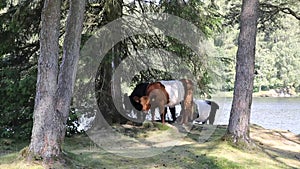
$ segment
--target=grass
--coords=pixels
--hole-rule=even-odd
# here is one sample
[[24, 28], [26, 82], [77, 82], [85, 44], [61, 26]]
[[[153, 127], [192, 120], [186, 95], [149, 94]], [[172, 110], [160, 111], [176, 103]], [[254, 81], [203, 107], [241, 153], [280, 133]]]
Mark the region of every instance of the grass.
[[[251, 169], [262, 168], [266, 169], [299, 168], [300, 162], [297, 158], [300, 151], [300, 143], [299, 136], [296, 136], [289, 132], [283, 131], [267, 130], [255, 125], [251, 125], [251, 136], [257, 146], [252, 150], [242, 150], [237, 148], [226, 142], [219, 140], [226, 130], [225, 126], [217, 126], [208, 140], [199, 142], [201, 135], [207, 131], [207, 126], [194, 126], [187, 134], [186, 132], [176, 146], [171, 146], [168, 150], [153, 156], [140, 158], [135, 158], [120, 156], [105, 150], [101, 147], [97, 146], [90, 138], [85, 135], [77, 135], [70, 138], [66, 138], [63, 146], [66, 159], [66, 165], [69, 168], [91, 169], [95, 168], [100, 169], [120, 168], [125, 169], [139, 168], [156, 169], [165, 168], [184, 169], [188, 168], [195, 169], [205, 168], [210, 169]], [[10, 169], [17, 168], [31, 169], [44, 168], [38, 164], [27, 164], [20, 154], [20, 150], [28, 144], [28, 142], [19, 142], [12, 140], [3, 141], [2, 138], [0, 149], [0, 168]], [[156, 135], [177, 138], [175, 133], [168, 135], [173, 128], [170, 124], [164, 126], [158, 123], [154, 123], [154, 125], [146, 128], [140, 127], [125, 126], [126, 130], [122, 129], [121, 131], [135, 133], [128, 136], [138, 138], [148, 141], [155, 137]]]
[[43, 167], [39, 164], [30, 164], [26, 162], [22, 156], [22, 149], [29, 145], [29, 141], [25, 141], [17, 139], [2, 139], [4, 138], [0, 139], [0, 169], [28, 169], [26, 168], [35, 169], [43, 169]]

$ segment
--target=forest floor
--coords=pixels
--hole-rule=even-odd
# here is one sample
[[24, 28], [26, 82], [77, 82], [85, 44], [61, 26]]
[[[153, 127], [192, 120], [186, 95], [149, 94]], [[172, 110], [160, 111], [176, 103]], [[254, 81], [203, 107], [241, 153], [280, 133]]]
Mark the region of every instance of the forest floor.
[[[135, 168], [139, 169], [141, 168], [154, 169], [158, 168], [191, 169], [231, 169], [235, 168], [240, 169], [252, 169], [263, 168], [265, 169], [300, 168], [300, 136], [287, 131], [273, 130], [268, 130], [256, 125], [251, 125], [251, 130], [250, 135], [256, 146], [246, 149], [238, 148], [227, 142], [220, 140], [226, 130], [226, 126], [197, 125], [181, 127], [167, 124], [163, 126], [159, 123], [150, 123], [141, 127], [127, 125], [117, 126], [112, 130], [123, 135], [110, 135], [106, 132], [106, 137], [102, 136], [107, 141], [98, 142], [97, 137], [89, 137], [85, 134], [73, 136], [66, 139], [63, 147], [66, 158], [65, 166], [56, 166], [53, 163], [53, 168], [74, 168], [95, 169]], [[22, 148], [28, 145], [28, 142], [21, 142], [16, 140], [6, 139], [0, 139], [0, 168], [7, 169], [17, 168], [24, 169], [30, 169], [43, 168], [38, 162], [31, 164], [27, 163], [22, 156]]]

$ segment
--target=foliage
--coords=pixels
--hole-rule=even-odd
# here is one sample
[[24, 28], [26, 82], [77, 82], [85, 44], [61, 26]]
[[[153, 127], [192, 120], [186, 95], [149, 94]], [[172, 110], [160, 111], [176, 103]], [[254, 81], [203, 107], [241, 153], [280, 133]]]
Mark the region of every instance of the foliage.
[[15, 5], [11, 2], [7, 2], [5, 12], [0, 14], [0, 34], [1, 38], [0, 49], [1, 66], [0, 71], [1, 80], [0, 81], [0, 103], [0, 116], [1, 120], [0, 125], [0, 137], [8, 137], [17, 136], [21, 138], [25, 138], [30, 136], [32, 124], [32, 114], [33, 110], [37, 68], [36, 67], [39, 46], [38, 41], [39, 24], [41, 7], [41, 2], [31, 1], [22, 1]]
[[[260, 13], [261, 11], [258, 27], [259, 29], [256, 48], [255, 82], [254, 86], [256, 91], [273, 89], [286, 90], [292, 90], [299, 91], [299, 79], [297, 73], [299, 65], [300, 54], [296, 46], [299, 46], [299, 15], [300, 17], [299, 1], [291, 0], [283, 2], [274, 0], [272, 1], [261, 1], [260, 6]], [[233, 90], [233, 81], [235, 72], [234, 67], [235, 58], [237, 47], [237, 42], [239, 15], [241, 5], [239, 1], [225, 1], [227, 2], [219, 5], [223, 7], [224, 25], [224, 31], [214, 38], [215, 44], [219, 52], [225, 65], [223, 77], [226, 82], [223, 86], [223, 90]]]
[[[258, 22], [258, 30], [266, 33], [270, 33], [278, 29], [282, 28], [283, 24], [282, 22], [282, 18], [284, 18], [288, 15], [289, 15], [295, 18], [295, 19], [300, 20], [299, 4], [300, 2], [297, 0], [289, 0], [285, 1], [277, 0], [261, 0], [259, 4], [260, 12], [260, 14]], [[232, 1], [227, 0], [222, 6], [224, 7], [226, 12], [223, 16], [225, 20], [224, 25], [227, 26], [233, 26], [239, 23], [239, 17], [241, 6], [241, 1], [234, 0]]]
[[[196, 86], [200, 89], [198, 94], [204, 95], [212, 93], [217, 87], [209, 84], [214, 84], [215, 77], [220, 77], [220, 71], [218, 63], [214, 63], [217, 59], [207, 52], [204, 52], [202, 56], [199, 56], [184, 44], [183, 44], [178, 40], [174, 38], [161, 35], [156, 35], [152, 36], [146, 35], [140, 35], [129, 38], [128, 47], [129, 56], [135, 50], [147, 48], [160, 48], [172, 53], [181, 58], [183, 62], [179, 66], [190, 71], [196, 79]], [[155, 3], [148, 2], [142, 3], [134, 1], [130, 4], [126, 5], [125, 11], [128, 11], [129, 14], [153, 12], [165, 12], [182, 18], [194, 24], [203, 34], [203, 40], [206, 40], [221, 31], [222, 19], [218, 11], [218, 6], [213, 1], [207, 2], [193, 0], [189, 1], [162, 1]], [[141, 72], [134, 78], [134, 82], [143, 82], [143, 80], [147, 80], [151, 81], [154, 79], [171, 79], [168, 73], [164, 77], [162, 73], [155, 72], [158, 70], [149, 69]], [[162, 68], [161, 72], [167, 72], [170, 71]], [[141, 77], [141, 79], [137, 79], [136, 77]]]
[[281, 29], [269, 34], [260, 34], [258, 43], [257, 52], [257, 61], [256, 68], [258, 72], [256, 79], [256, 86], [260, 91], [260, 89], [293, 88], [299, 90], [300, 84], [298, 72], [300, 64], [300, 54], [297, 48], [300, 44], [299, 37], [300, 39], [298, 27], [300, 23], [292, 19], [294, 18], [287, 17], [287, 19], [282, 21], [285, 26]]
[[140, 82], [153, 82], [161, 79], [168, 80], [173, 80], [171, 75], [167, 72], [155, 69], [150, 68], [142, 71], [138, 74], [133, 77], [131, 86], [134, 87], [135, 87], [136, 84]]
[[[198, 57], [206, 58], [208, 56], [198, 56], [183, 44], [177, 40], [167, 36], [158, 34], [152, 35], [143, 34], [130, 37], [117, 44], [108, 52], [98, 68], [98, 73], [96, 79], [96, 89], [98, 106], [104, 117], [109, 123], [118, 122], [117, 112], [111, 98], [111, 93], [107, 92], [111, 89], [110, 85], [113, 85], [114, 93], [117, 98], [121, 98], [120, 81], [112, 78], [113, 72], [123, 59], [137, 55], [139, 50], [156, 48], [163, 49], [173, 53], [181, 58], [184, 62], [177, 66], [179, 66], [190, 70], [197, 79], [198, 86], [200, 86], [203, 92], [202, 94], [211, 92], [210, 88], [206, 88], [207, 84], [211, 83], [211, 78], [213, 71], [209, 71], [209, 69], [203, 58], [201, 61]], [[96, 3], [93, 5], [103, 6], [103, 10], [100, 14], [101, 21], [88, 28], [95, 31], [99, 25], [104, 25], [109, 22], [122, 16], [143, 14], [149, 12], [164, 12], [174, 14], [195, 24], [203, 33], [203, 39], [212, 36], [214, 31], [220, 31], [221, 21], [216, 9], [204, 3], [197, 1], [189, 1], [188, 3], [182, 4], [178, 1], [171, 1], [167, 3], [163, 1], [155, 3], [139, 1], [135, 1], [128, 3], [110, 0], [104, 4], [100, 3]], [[148, 81], [153, 81], [161, 79], [172, 79], [169, 70], [162, 68], [160, 70], [152, 68], [146, 68], [145, 70], [141, 71], [132, 79], [125, 79], [130, 77], [122, 77], [122, 80], [133, 82], [129, 85], [133, 86], [137, 83]], [[127, 67], [123, 67], [124, 71], [132, 71], [129, 66]], [[136, 59], [143, 59], [138, 56]], [[111, 84], [107, 82], [112, 82]]]
[[35, 91], [37, 76], [37, 63], [39, 52], [39, 38], [40, 20], [43, 1], [34, 1], [26, 0], [24, 1], [1, 1], [0, 7], [3, 8], [0, 12], [0, 35], [1, 39], [0, 46], [0, 93], [0, 118], [2, 119], [0, 122], [0, 137], [16, 137], [26, 139], [30, 137], [32, 128]]
[[221, 23], [222, 19], [218, 11], [218, 6], [212, 1], [208, 2], [195, 0], [191, 0], [186, 2], [174, 1], [162, 1], [163, 10], [161, 11], [168, 13], [178, 16], [191, 22], [195, 24], [207, 37], [212, 36], [217, 32], [221, 30]]

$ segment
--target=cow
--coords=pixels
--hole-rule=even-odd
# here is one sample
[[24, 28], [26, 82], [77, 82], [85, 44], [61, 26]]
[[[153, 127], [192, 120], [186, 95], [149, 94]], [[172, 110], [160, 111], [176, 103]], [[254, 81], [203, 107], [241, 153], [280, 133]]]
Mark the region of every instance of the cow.
[[[139, 111], [142, 111], [142, 105], [136, 102], [135, 99], [146, 95], [146, 90], [149, 84], [150, 83], [141, 83], [137, 85], [136, 86], [132, 92], [129, 96], [124, 96], [124, 101], [127, 101], [123, 103], [125, 104], [125, 110], [129, 112], [130, 114], [131, 110], [137, 115], [137, 119], [139, 122], [143, 122], [145, 120], [145, 116], [147, 116]], [[128, 99], [129, 97], [129, 101]]]
[[146, 91], [146, 95], [141, 97], [134, 97], [135, 102], [142, 105], [142, 111], [147, 111], [151, 109], [152, 115], [152, 120], [154, 120], [154, 114], [155, 108], [159, 108], [162, 119], [162, 123], [165, 123], [164, 114], [165, 116], [165, 111], [164, 107], [175, 107], [175, 105], [181, 104], [182, 109], [180, 114], [182, 117], [179, 124], [186, 123], [193, 118], [193, 84], [190, 80], [182, 79], [183, 80], [178, 80], [162, 81], [150, 83], [147, 87]]
[[149, 84], [150, 83], [141, 83], [137, 85], [136, 86], [129, 97], [131, 103], [134, 108], [139, 111], [142, 111], [142, 105], [135, 101], [137, 97], [138, 98], [139, 98], [146, 95], [146, 91]]
[[212, 101], [204, 100], [194, 99], [193, 102], [195, 103], [198, 113], [198, 117], [192, 122], [194, 123], [198, 123], [198, 124], [202, 123], [203, 124], [207, 124], [207, 121], [209, 121], [209, 124], [213, 124], [215, 119], [215, 115], [218, 108], [219, 110], [219, 108], [218, 104]]
[[[147, 91], [148, 85], [151, 83], [141, 83], [137, 85], [136, 85], [130, 96], [124, 95], [124, 99], [125, 109], [126, 111], [131, 112], [132, 109], [137, 115], [138, 120], [142, 121], [145, 120], [145, 114], [141, 114], [140, 112], [136, 112], [138, 111], [142, 111], [142, 104], [140, 104], [139, 99], [140, 98], [147, 95]], [[176, 111], [175, 107], [169, 107], [169, 109], [171, 113], [172, 118], [172, 122], [175, 122], [176, 118]], [[161, 115], [161, 119], [165, 119], [165, 113], [163, 118]], [[163, 108], [166, 109], [163, 111], [167, 112], [167, 107]], [[153, 86], [152, 84], [151, 86]], [[137, 111], [135, 111], [136, 109]]]

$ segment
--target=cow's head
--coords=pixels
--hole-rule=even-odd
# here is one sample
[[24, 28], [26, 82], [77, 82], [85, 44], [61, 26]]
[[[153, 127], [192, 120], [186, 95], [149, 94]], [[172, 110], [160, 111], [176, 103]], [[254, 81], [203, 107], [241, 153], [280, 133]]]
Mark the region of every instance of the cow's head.
[[142, 105], [142, 111], [147, 111], [151, 108], [150, 99], [148, 96], [141, 96], [143, 97], [138, 98], [140, 97], [134, 97], [134, 100], [138, 103]]

